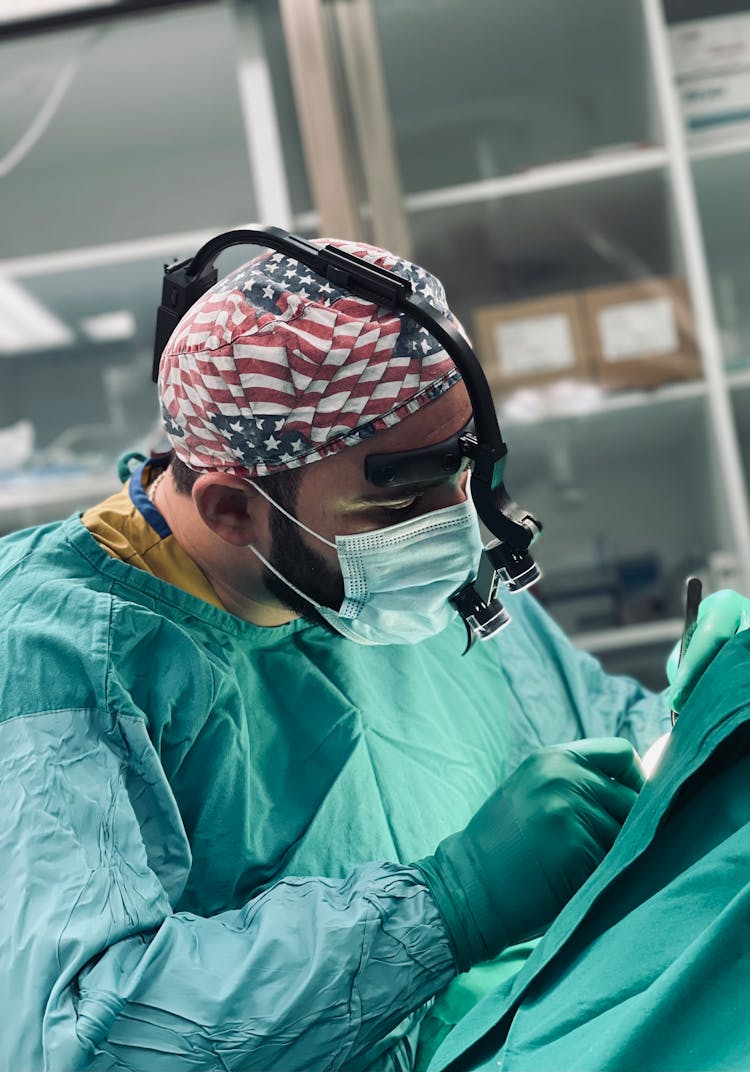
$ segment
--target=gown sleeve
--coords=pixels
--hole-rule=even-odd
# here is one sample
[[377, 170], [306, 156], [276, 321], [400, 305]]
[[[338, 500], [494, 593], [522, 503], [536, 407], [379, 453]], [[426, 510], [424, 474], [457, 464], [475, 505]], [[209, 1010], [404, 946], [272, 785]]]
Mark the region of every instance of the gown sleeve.
[[447, 984], [456, 972], [443, 926], [417, 871], [397, 864], [365, 864], [342, 880], [288, 877], [271, 885], [242, 908], [206, 918], [174, 909], [190, 865], [189, 848], [173, 797], [142, 720], [132, 717], [113, 718], [95, 710], [75, 709], [18, 717], [0, 724], [0, 864], [4, 876], [0, 922], [0, 1001], [13, 1013], [0, 1033], [0, 1067], [61, 1072], [107, 1069], [135, 1072], [357, 1069], [380, 1038]]

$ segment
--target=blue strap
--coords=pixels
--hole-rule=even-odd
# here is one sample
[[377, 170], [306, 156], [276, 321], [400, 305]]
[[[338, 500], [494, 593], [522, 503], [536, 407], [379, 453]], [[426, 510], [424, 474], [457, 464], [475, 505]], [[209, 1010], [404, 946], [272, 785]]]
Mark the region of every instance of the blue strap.
[[171, 535], [171, 529], [163, 516], [149, 499], [143, 484], [143, 474], [146, 466], [151, 466], [158, 462], [160, 458], [151, 458], [140, 464], [131, 475], [128, 486], [129, 494], [132, 502], [159, 537], [163, 539]]

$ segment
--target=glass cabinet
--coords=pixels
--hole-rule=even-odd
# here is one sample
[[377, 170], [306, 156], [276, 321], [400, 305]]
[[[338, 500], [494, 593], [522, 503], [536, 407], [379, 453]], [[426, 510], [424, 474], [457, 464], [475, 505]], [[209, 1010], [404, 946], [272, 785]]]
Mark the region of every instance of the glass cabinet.
[[[747, 453], [750, 447], [750, 225], [745, 207], [750, 137], [742, 115], [694, 133], [687, 104], [698, 93], [678, 29], [721, 33], [705, 19], [742, 18], [742, 5], [681, 0], [523, 0], [226, 0], [0, 40], [0, 194], [5, 222], [0, 239], [0, 311], [0, 336], [0, 530], [55, 517], [111, 489], [115, 454], [129, 446], [148, 449], [157, 434], [150, 351], [163, 262], [191, 254], [211, 234], [253, 221], [376, 241], [422, 263], [440, 277], [488, 372], [509, 451], [509, 491], [546, 524], [534, 553], [544, 572], [537, 594], [572, 637], [613, 669], [632, 672], [657, 688], [664, 684], [664, 657], [680, 633], [685, 576], [700, 574], [706, 591], [730, 585], [750, 593], [750, 531]], [[229, 270], [242, 254], [227, 253], [218, 267]]]
[[[443, 279], [452, 306], [468, 330], [493, 386], [509, 455], [507, 478], [511, 494], [546, 523], [534, 553], [544, 572], [536, 593], [575, 640], [614, 669], [630, 671], [657, 687], [664, 685], [664, 659], [681, 630], [685, 577], [699, 574], [706, 592], [729, 584], [750, 591], [750, 541], [744, 456], [750, 383], [743, 370], [750, 342], [746, 295], [750, 233], [741, 207], [747, 183], [743, 137], [731, 124], [706, 146], [692, 139], [680, 106], [674, 27], [703, 15], [695, 6], [631, 0], [603, 5], [596, 0], [463, 3], [373, 0], [354, 34], [352, 10], [365, 4], [332, 1], [324, 16], [342, 98], [355, 106], [342, 109], [364, 206], [363, 231], [387, 246], [391, 220], [366, 183], [374, 153], [356, 106], [363, 70], [377, 70], [371, 92], [384, 93], [391, 127], [378, 143], [396, 159], [391, 189], [393, 215], [401, 212], [409, 253]], [[367, 49], [375, 55], [368, 67], [360, 61]]]

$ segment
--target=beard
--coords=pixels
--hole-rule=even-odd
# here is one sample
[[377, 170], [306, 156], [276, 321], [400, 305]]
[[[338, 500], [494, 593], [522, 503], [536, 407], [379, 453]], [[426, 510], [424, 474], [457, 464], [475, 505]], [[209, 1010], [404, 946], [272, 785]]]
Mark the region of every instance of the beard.
[[[303, 539], [303, 531], [279, 510], [273, 510], [270, 521], [271, 543], [269, 562], [290, 582], [316, 602], [337, 611], [344, 599], [344, 587], [340, 572], [332, 567], [321, 555], [307, 546]], [[306, 619], [328, 626], [315, 607], [269, 569], [264, 567], [263, 580], [267, 589], [285, 607]]]

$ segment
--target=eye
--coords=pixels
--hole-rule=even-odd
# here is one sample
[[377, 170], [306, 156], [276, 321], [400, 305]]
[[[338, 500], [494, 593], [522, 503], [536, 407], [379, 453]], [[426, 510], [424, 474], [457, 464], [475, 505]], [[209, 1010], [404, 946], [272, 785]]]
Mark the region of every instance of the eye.
[[379, 509], [391, 514], [409, 510], [422, 498], [422, 494], [414, 494], [401, 499], [382, 503], [378, 505]]

